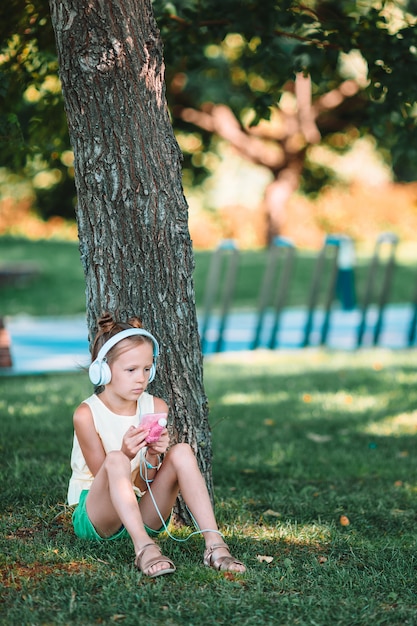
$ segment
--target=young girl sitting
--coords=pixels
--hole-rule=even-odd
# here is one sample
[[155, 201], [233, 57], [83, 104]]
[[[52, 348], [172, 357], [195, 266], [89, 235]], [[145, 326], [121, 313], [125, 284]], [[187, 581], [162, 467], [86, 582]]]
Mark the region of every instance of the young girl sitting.
[[104, 314], [98, 321], [99, 329], [92, 348], [92, 361], [89, 371], [90, 378], [97, 391], [78, 406], [74, 414], [74, 437], [71, 461], [72, 473], [68, 490], [68, 504], [76, 506], [73, 516], [74, 531], [79, 538], [98, 540], [114, 540], [128, 534], [133, 542], [136, 557], [135, 566], [147, 576], [154, 577], [175, 572], [175, 566], [161, 551], [153, 539], [165, 530], [179, 491], [205, 539], [204, 564], [217, 570], [243, 573], [246, 566], [232, 557], [217, 526], [207, 488], [191, 447], [184, 442], [169, 446], [168, 430], [163, 426], [162, 432], [149, 440], [149, 436], [153, 434], [149, 426], [141, 425], [141, 417], [150, 413], [168, 414], [168, 407], [165, 401], [149, 394], [145, 389], [154, 378], [159, 347], [156, 338], [142, 328], [139, 318], [133, 318], [127, 323], [114, 321], [110, 314]]

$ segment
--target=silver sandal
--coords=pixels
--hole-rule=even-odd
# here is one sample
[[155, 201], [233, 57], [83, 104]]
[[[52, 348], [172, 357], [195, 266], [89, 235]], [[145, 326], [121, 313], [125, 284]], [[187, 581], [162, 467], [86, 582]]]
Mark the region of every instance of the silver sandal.
[[[217, 571], [221, 571], [237, 573], [243, 573], [246, 569], [245, 565], [240, 561], [231, 556], [229, 548], [226, 543], [218, 543], [210, 546], [205, 550], [203, 560], [205, 566], [210, 567]], [[225, 549], [229, 552], [229, 556], [221, 556], [216, 559], [214, 554], [216, 550], [221, 549], [219, 548]], [[242, 571], [237, 570], [230, 567], [232, 565], [242, 566], [245, 569]]]
[[[148, 577], [152, 578], [176, 572], [176, 567], [170, 559], [162, 555], [160, 548], [156, 543], [148, 543], [143, 546], [138, 553], [135, 559], [135, 567]], [[145, 553], [151, 547], [156, 549], [159, 553], [159, 556], [152, 557], [147, 560], [144, 560]], [[148, 573], [152, 567], [159, 563], [167, 563], [169, 566], [156, 572], [152, 574]]]

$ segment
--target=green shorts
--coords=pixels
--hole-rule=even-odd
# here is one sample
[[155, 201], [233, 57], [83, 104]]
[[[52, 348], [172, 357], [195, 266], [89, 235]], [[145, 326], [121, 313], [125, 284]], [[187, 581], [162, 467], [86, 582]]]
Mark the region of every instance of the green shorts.
[[[88, 490], [83, 490], [81, 493], [79, 502], [74, 511], [72, 517], [73, 526], [76, 536], [82, 539], [96, 540], [100, 541], [113, 540], [129, 536], [126, 529], [123, 525], [116, 533], [109, 537], [103, 537], [99, 535], [89, 518], [86, 509], [86, 498], [88, 494]], [[164, 532], [165, 527], [162, 527], [158, 530], [149, 529], [145, 524], [146, 533], [151, 537], [155, 537]], [[166, 521], [166, 525], [168, 525], [170, 518]]]

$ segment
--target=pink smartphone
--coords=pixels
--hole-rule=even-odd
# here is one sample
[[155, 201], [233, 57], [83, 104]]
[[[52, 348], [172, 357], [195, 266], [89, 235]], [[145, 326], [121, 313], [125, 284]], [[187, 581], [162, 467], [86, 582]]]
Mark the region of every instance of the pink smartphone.
[[149, 433], [145, 441], [148, 443], [155, 443], [159, 438], [162, 432], [167, 424], [167, 413], [151, 413], [149, 414], [145, 414], [141, 417], [140, 424], [141, 426], [145, 426], [150, 429]]

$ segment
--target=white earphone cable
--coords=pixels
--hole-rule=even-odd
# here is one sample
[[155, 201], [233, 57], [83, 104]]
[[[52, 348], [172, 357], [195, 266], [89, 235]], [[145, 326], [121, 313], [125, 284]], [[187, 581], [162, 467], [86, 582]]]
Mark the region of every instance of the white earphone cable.
[[[167, 524], [160, 511], [157, 504], [151, 488], [151, 484], [154, 480], [148, 478], [148, 469], [145, 457], [147, 449], [146, 447], [140, 450], [139, 466], [140, 476], [147, 486], [153, 504], [164, 529], [164, 530], [172, 540], [179, 542], [187, 542], [192, 536], [206, 532], [211, 532], [219, 534], [223, 538], [224, 538], [223, 534], [218, 530], [208, 529], [200, 529], [198, 523], [187, 505], [185, 504], [187, 510], [197, 530], [193, 531], [184, 539], [176, 538], [169, 530]], [[139, 424], [141, 420], [142, 410], [140, 401], [140, 397], [137, 404], [137, 413]]]
[[[159, 509], [151, 488], [151, 483], [154, 480], [148, 478], [148, 470], [145, 458], [146, 448], [141, 449], [145, 451], [145, 453], [141, 454], [140, 465], [140, 475], [146, 484], [151, 498], [159, 518], [165, 531], [172, 540], [179, 542], [186, 542], [192, 537], [198, 534], [202, 534], [205, 532], [212, 532], [218, 534], [223, 538], [224, 538], [223, 534], [219, 530], [211, 529], [200, 529], [198, 523], [187, 505], [185, 505], [190, 516], [197, 530], [190, 533], [187, 537], [183, 539], [176, 537], [170, 532], [166, 523]], [[145, 471], [143, 476], [143, 467]]]

